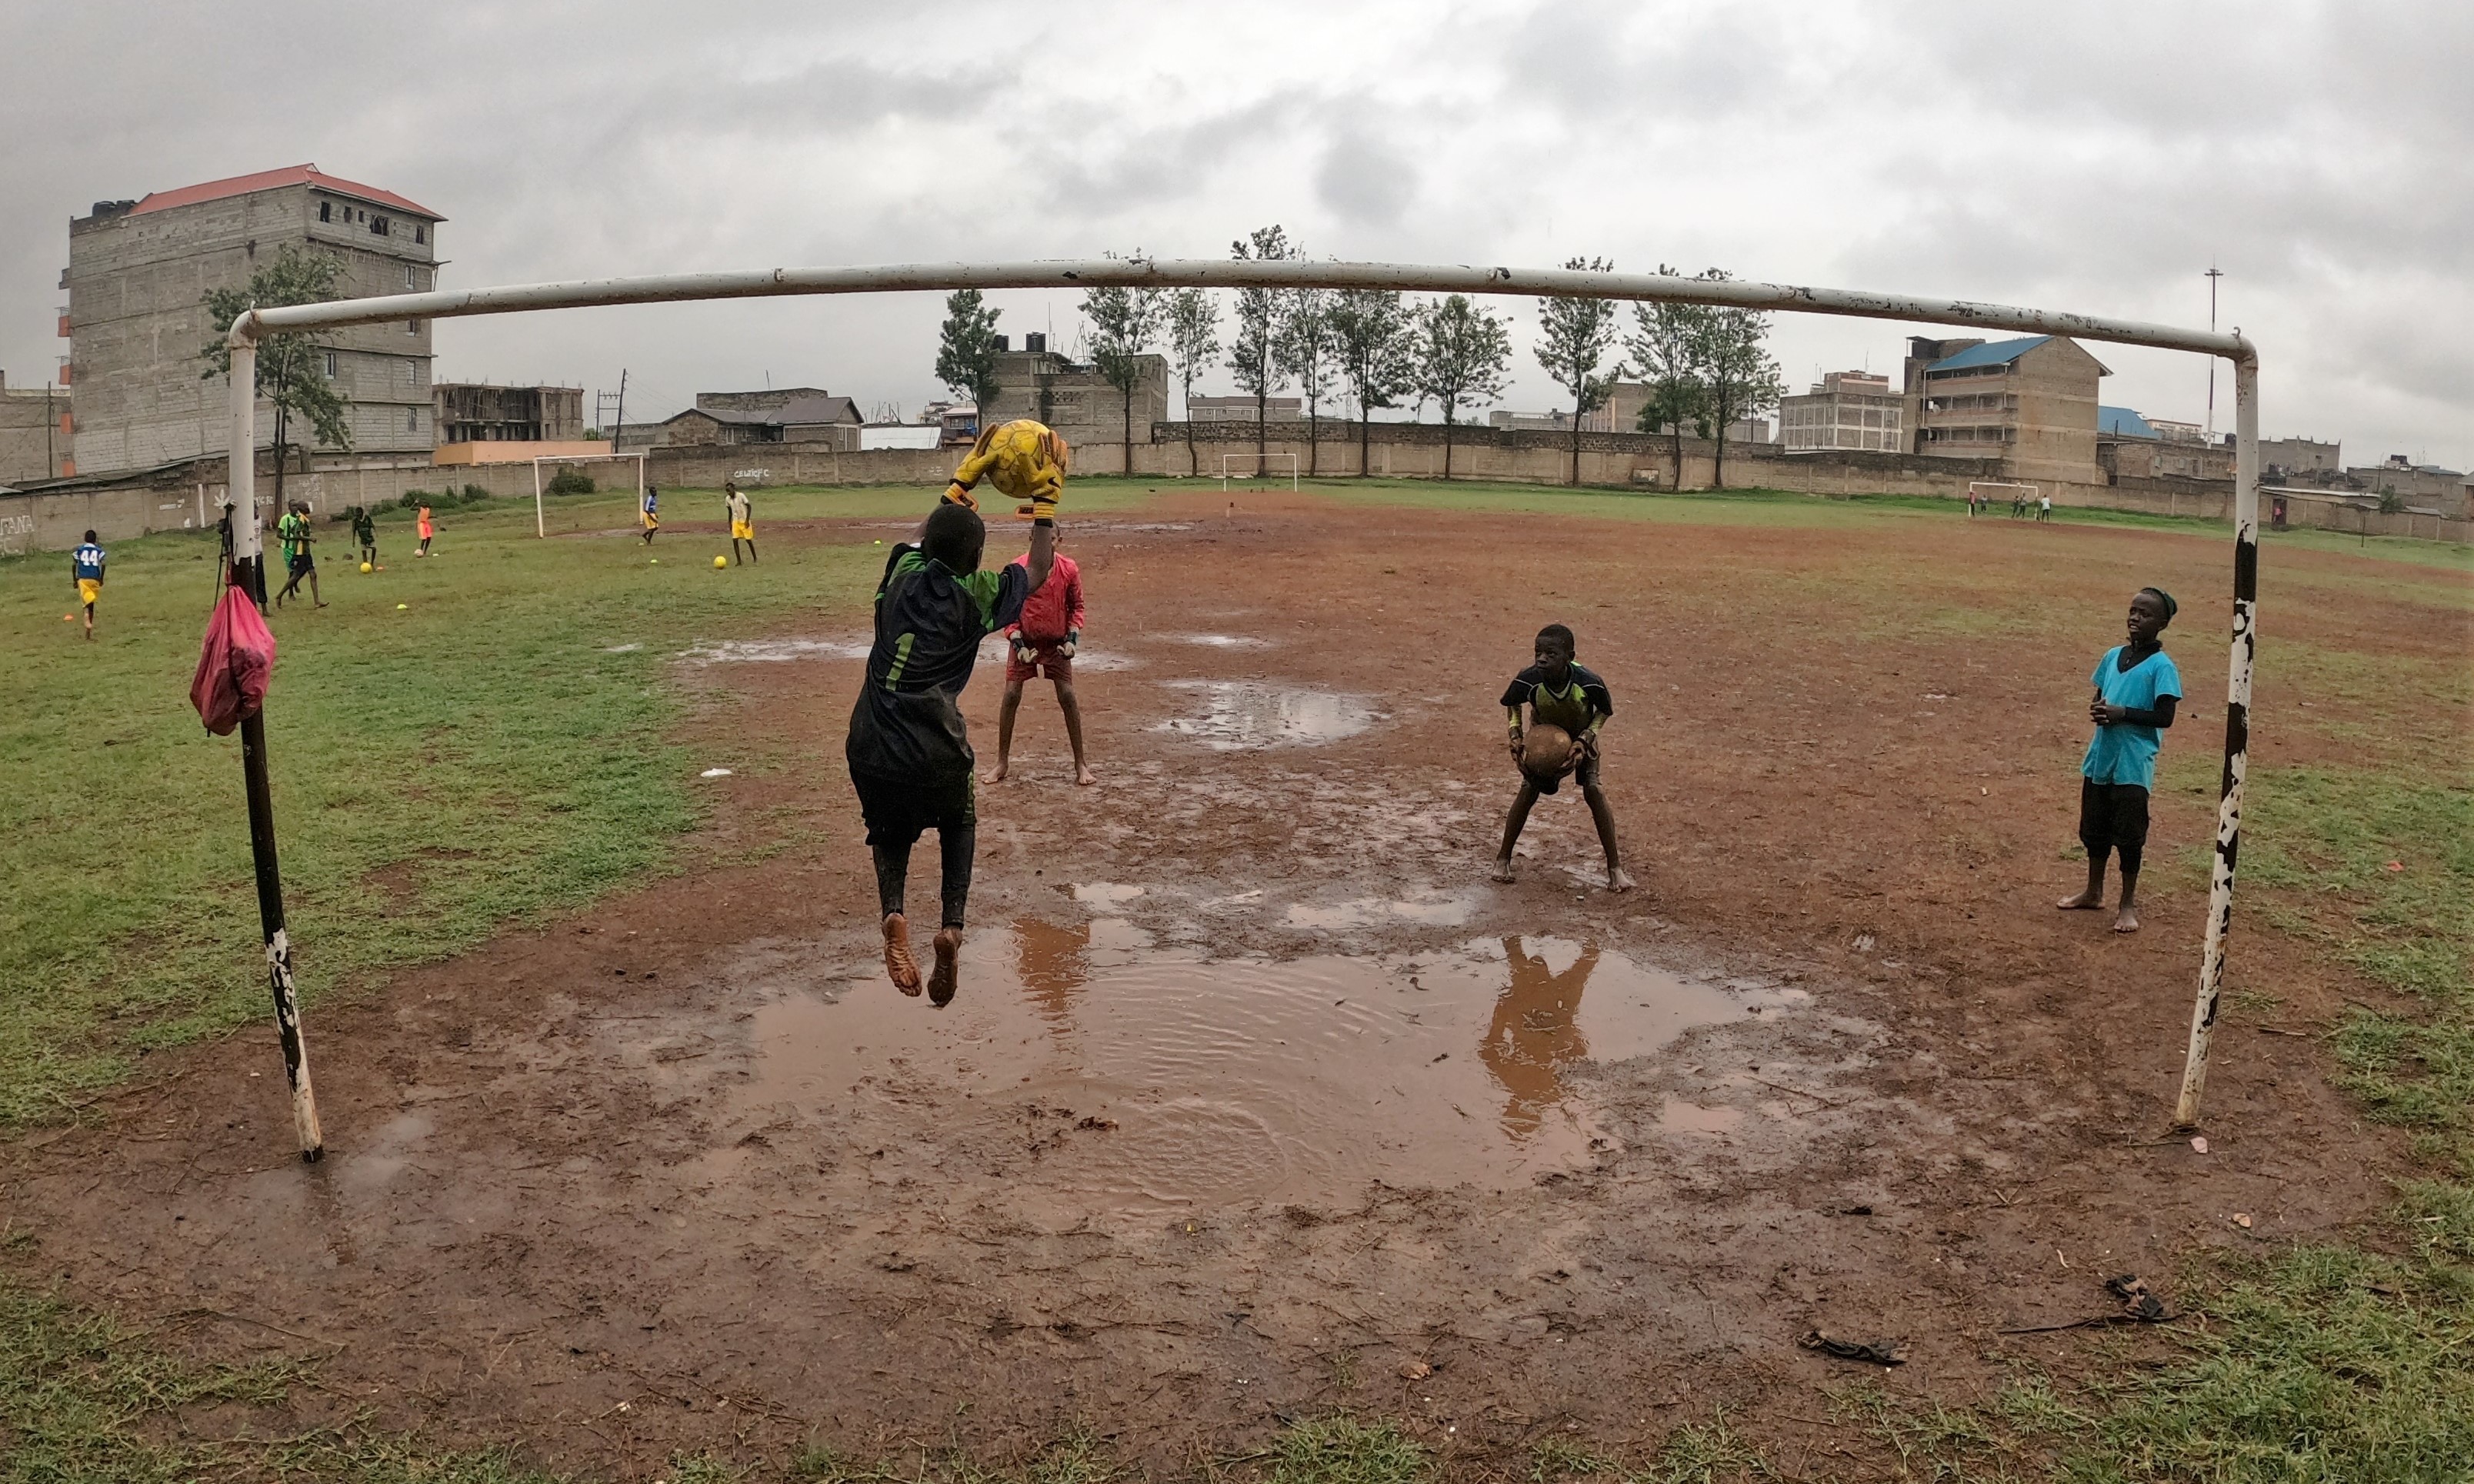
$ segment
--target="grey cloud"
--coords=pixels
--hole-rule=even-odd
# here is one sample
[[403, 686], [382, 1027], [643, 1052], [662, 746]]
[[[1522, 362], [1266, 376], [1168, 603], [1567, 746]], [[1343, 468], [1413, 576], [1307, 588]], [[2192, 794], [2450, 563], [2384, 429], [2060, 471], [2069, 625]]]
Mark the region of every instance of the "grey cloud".
[[[306, 159], [446, 210], [449, 284], [703, 267], [1085, 254], [1110, 247], [1216, 255], [1247, 227], [1278, 219], [1314, 253], [1428, 261], [1548, 263], [1584, 251], [1636, 264], [1720, 262], [1744, 275], [2034, 303], [2189, 322], [2203, 317], [2206, 258], [2222, 257], [2228, 311], [2268, 352], [2270, 421], [2474, 463], [2474, 358], [2461, 244], [2474, 234], [2474, 8], [2439, 0], [2379, 5], [2117, 3], [1959, 12], [1935, 3], [1860, 5], [1369, 0], [1346, 8], [1270, 0], [1238, 13], [1101, 0], [1036, 12], [969, 0], [924, 11], [800, 5], [517, 4], [449, 0], [418, 12], [270, 0], [192, 7], [90, 0], [12, 13], [0, 83], [0, 363], [18, 380], [47, 372], [67, 219], [94, 201]], [[774, 373], [913, 403], [931, 394], [934, 296], [857, 301], [582, 312], [442, 327], [443, 374], [616, 383], [671, 398]], [[1894, 355], [1902, 328], [1780, 318], [1778, 353], [1796, 369]], [[2126, 357], [2121, 388], [2192, 416], [2205, 382], [2171, 358]], [[1071, 324], [1071, 297], [1002, 296], [1010, 325]], [[1555, 395], [1526, 369], [1512, 401], [1542, 406]]]
[[1386, 141], [1350, 128], [1327, 144], [1315, 178], [1317, 198], [1346, 227], [1389, 227], [1397, 222], [1419, 193], [1418, 168], [1408, 157]]

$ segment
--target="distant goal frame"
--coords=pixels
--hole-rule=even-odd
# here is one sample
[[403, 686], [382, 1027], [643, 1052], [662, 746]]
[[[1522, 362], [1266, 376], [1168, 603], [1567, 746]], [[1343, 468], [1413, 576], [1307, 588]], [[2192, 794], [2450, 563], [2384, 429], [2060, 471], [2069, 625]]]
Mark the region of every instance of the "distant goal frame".
[[[1267, 474], [1263, 461], [1277, 458], [1286, 458], [1289, 462], [1289, 471], [1293, 492], [1300, 490], [1298, 455], [1291, 450], [1266, 450], [1256, 453], [1221, 453], [1220, 458], [1220, 483], [1223, 490], [1228, 489], [1231, 477], [1263, 478]], [[1252, 472], [1243, 475], [1232, 475], [1228, 466], [1231, 459], [1249, 459], [1256, 461]]]
[[648, 451], [614, 452], [593, 454], [543, 455], [531, 459], [536, 510], [537, 539], [546, 539], [543, 472], [544, 464], [574, 464], [634, 460], [637, 465], [637, 504], [640, 511], [648, 475]]
[[[2174, 1123], [2186, 1128], [2196, 1124], [2211, 1036], [2220, 1007], [2246, 776], [2256, 639], [2259, 553], [2259, 352], [2239, 328], [2222, 332], [2010, 304], [1820, 286], [1570, 269], [1295, 259], [1180, 259], [1135, 256], [1032, 261], [764, 268], [509, 285], [251, 308], [228, 328], [229, 495], [236, 509], [255, 511], [257, 350], [273, 334], [592, 306], [810, 296], [1005, 289], [1072, 293], [1104, 287], [1219, 290], [1320, 288], [1693, 304], [1995, 329], [2166, 349], [2225, 358], [2232, 363], [2236, 414], [2232, 611], [2222, 773], [2198, 983]], [[242, 718], [244, 770], [266, 974], [275, 998], [302, 1155], [315, 1160], [322, 1147], [296, 999], [276, 854], [277, 837], [260, 712]], [[235, 585], [255, 586], [263, 568], [263, 533], [255, 518], [234, 522], [231, 560]]]

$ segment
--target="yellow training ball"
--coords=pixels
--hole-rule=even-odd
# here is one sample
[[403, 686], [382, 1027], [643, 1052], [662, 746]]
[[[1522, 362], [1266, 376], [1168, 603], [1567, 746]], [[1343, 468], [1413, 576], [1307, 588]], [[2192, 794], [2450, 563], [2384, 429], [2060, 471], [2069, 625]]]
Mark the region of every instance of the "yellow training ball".
[[659, 565], [659, 558], [652, 558], [648, 560], [650, 565]]
[[397, 606], [399, 611], [404, 611], [408, 609], [408, 604], [400, 602]]
[[370, 573], [374, 572], [374, 567], [372, 563], [365, 561], [359, 564], [359, 572], [365, 574]]
[[725, 569], [729, 563], [724, 555], [716, 555], [713, 560], [713, 566], [717, 570]]

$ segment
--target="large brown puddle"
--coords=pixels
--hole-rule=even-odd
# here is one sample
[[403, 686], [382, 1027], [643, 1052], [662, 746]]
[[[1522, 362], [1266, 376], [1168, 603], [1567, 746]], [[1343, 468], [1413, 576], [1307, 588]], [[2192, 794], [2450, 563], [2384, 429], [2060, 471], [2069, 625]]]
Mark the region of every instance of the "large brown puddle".
[[1305, 688], [1243, 681], [1174, 680], [1167, 685], [1195, 693], [1204, 705], [1201, 715], [1172, 718], [1159, 724], [1159, 729], [1191, 737], [1213, 750], [1242, 750], [1333, 742], [1357, 735], [1385, 716], [1362, 696]]
[[1554, 938], [1474, 939], [1446, 952], [1393, 957], [1208, 960], [1154, 947], [1143, 929], [1106, 914], [1067, 927], [1027, 915], [966, 945], [962, 992], [945, 1011], [901, 996], [875, 976], [846, 983], [831, 997], [794, 991], [754, 1013], [752, 1075], [735, 1097], [744, 1117], [830, 1114], [857, 1139], [954, 1141], [1002, 1120], [1040, 1153], [1034, 1175], [1016, 1180], [1023, 1201], [1052, 1210], [1185, 1211], [1251, 1201], [1353, 1204], [1370, 1180], [1404, 1185], [1518, 1185], [1548, 1170], [1577, 1166], [1614, 1147], [1573, 1069], [1655, 1053], [1688, 1030], [1803, 1001], [1802, 990], [1740, 991], [1653, 970], [1610, 948]]

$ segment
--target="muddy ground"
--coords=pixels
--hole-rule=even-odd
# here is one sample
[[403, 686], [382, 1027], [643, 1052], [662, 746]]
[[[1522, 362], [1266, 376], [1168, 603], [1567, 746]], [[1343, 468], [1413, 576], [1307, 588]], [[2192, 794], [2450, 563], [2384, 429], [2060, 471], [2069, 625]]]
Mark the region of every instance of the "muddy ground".
[[[2219, 542], [2141, 531], [1916, 517], [1831, 531], [1353, 509], [1301, 499], [1210, 497], [1074, 526], [1094, 613], [1079, 686], [1103, 784], [1073, 788], [1054, 703], [1033, 684], [1012, 780], [982, 791], [981, 862], [962, 996], [945, 1012], [893, 994], [874, 966], [872, 884], [840, 756], [859, 616], [805, 615], [773, 646], [712, 645], [678, 662], [717, 811], [691, 870], [572, 920], [413, 973], [311, 1025], [329, 1156], [297, 1164], [270, 1034], [159, 1058], [105, 1126], [41, 1135], [6, 1152], [2, 1204], [74, 1290], [224, 1347], [326, 1350], [326, 1401], [466, 1441], [518, 1440], [542, 1463], [633, 1475], [684, 1446], [775, 1449], [810, 1434], [861, 1453], [908, 1439], [1006, 1452], [1082, 1423], [1157, 1469], [1254, 1448], [1281, 1418], [1341, 1405], [1404, 1418], [1435, 1443], [1482, 1450], [1565, 1428], [1604, 1443], [1650, 1443], [1719, 1404], [1795, 1469], [1842, 1445], [1820, 1390], [1863, 1379], [1957, 1400], [1999, 1385], [2013, 1360], [2076, 1366], [2083, 1337], [2001, 1333], [2108, 1312], [2104, 1275], [2171, 1276], [2189, 1247], [2325, 1234], [2377, 1207], [2405, 1155], [2331, 1090], [2308, 1027], [2351, 992], [2291, 939], [2239, 928], [2234, 981], [2283, 1002], [2220, 1034], [2203, 1155], [2166, 1130], [2188, 1019], [2214, 791], [2160, 792], [2144, 934], [2119, 939], [2100, 913], [2066, 913], [2087, 671], [2144, 581], [2183, 591], [2174, 644], [2194, 693], [2170, 748], [2213, 752], [2222, 725]], [[1513, 887], [1486, 875], [1512, 780], [1495, 699], [1540, 622], [1561, 619], [1614, 692], [1605, 773], [1639, 892], [1610, 895], [1574, 791], [1540, 804]], [[2373, 598], [2279, 611], [2274, 628], [2336, 649], [2413, 648]], [[1887, 1374], [1799, 1350], [1810, 1330], [1904, 1343], [1909, 1364]], [[988, 758], [1000, 674], [983, 668], [966, 701]], [[773, 543], [871, 541], [873, 526], [768, 526]], [[2343, 743], [2264, 726], [2267, 764]], [[913, 864], [913, 904], [934, 901], [934, 844]]]

